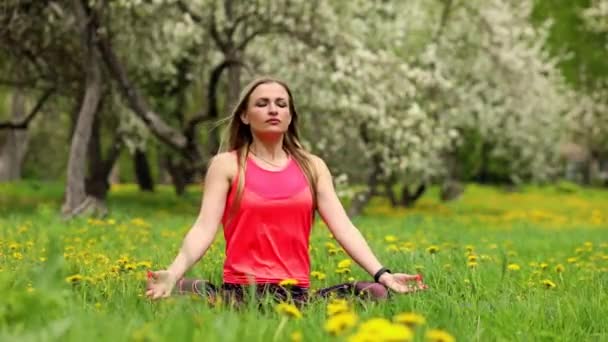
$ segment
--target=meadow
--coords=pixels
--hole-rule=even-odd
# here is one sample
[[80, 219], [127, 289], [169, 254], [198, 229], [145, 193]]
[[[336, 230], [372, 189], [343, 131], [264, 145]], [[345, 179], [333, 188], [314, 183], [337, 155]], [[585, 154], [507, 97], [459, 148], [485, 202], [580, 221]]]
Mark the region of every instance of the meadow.
[[[543, 187], [524, 187], [517, 191], [469, 184], [462, 199], [444, 205], [432, 190], [412, 209], [393, 209], [381, 200], [375, 200], [355, 222], [383, 263], [394, 271], [422, 274], [430, 290], [406, 295], [393, 294], [388, 301], [371, 302], [355, 298], [314, 302], [300, 311], [286, 304], [235, 309], [221, 302], [212, 306], [199, 297], [179, 296], [152, 303], [143, 296], [146, 270], [166, 268], [179, 249], [182, 238], [197, 216], [201, 193], [197, 187], [189, 188], [184, 198], [176, 198], [169, 188], [159, 187], [155, 193], [140, 193], [134, 185], [114, 185], [109, 196], [110, 215], [102, 219], [82, 218], [64, 222], [59, 215], [63, 185], [54, 183], [24, 182], [0, 185], [0, 341], [167, 341], [514, 341], [608, 341], [608, 192], [565, 184]], [[320, 221], [316, 223], [311, 237], [312, 289], [352, 280], [371, 280], [365, 273], [348, 258]], [[220, 283], [224, 244], [221, 232], [209, 252], [188, 274]]]

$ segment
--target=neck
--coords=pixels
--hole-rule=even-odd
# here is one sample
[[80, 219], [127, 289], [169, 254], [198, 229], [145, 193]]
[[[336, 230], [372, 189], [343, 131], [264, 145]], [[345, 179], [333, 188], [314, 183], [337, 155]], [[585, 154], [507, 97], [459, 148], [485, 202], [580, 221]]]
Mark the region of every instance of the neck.
[[283, 147], [283, 134], [278, 138], [261, 138], [254, 135], [252, 145], [251, 143], [250, 150], [257, 156], [266, 159], [270, 161], [277, 160], [281, 160], [287, 157], [287, 154]]

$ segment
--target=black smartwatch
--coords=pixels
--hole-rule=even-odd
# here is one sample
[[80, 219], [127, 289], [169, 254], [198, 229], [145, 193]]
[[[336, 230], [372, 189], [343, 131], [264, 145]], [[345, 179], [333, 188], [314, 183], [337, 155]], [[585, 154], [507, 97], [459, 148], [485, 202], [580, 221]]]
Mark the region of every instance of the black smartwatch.
[[392, 272], [388, 269], [384, 267], [382, 267], [374, 274], [374, 278], [375, 282], [379, 282], [379, 278], [380, 278], [382, 274], [386, 273], [390, 273]]

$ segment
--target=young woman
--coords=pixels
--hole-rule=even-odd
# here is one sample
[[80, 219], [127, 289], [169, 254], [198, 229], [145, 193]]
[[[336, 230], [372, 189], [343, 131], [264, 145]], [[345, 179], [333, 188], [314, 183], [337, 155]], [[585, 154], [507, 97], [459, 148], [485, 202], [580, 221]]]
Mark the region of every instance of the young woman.
[[[148, 279], [146, 295], [154, 300], [174, 293], [195, 293], [206, 296], [211, 300], [220, 297], [243, 301], [246, 285], [253, 285], [257, 295], [269, 294], [280, 300], [293, 299], [303, 303], [313, 296], [308, 290], [310, 281], [309, 237], [316, 209], [336, 240], [355, 261], [374, 278], [376, 282], [358, 282], [341, 284], [317, 291], [314, 296], [324, 297], [332, 293], [366, 295], [376, 298], [386, 298], [391, 290], [398, 293], [406, 293], [426, 289], [419, 276], [401, 273], [392, 273], [380, 263], [357, 228], [350, 221], [334, 190], [331, 174], [323, 160], [305, 151], [300, 143], [297, 128], [298, 116], [291, 91], [285, 83], [271, 78], [261, 78], [253, 81], [245, 88], [232, 114], [229, 130], [228, 152], [218, 154], [211, 161], [205, 179], [205, 189], [198, 218], [184, 239], [180, 252], [167, 270], [151, 272]], [[204, 280], [183, 279], [185, 272], [203, 256], [213, 241], [220, 223], [223, 225], [226, 248], [222, 286], [215, 286]], [[281, 281], [290, 279], [293, 286], [280, 286]]]

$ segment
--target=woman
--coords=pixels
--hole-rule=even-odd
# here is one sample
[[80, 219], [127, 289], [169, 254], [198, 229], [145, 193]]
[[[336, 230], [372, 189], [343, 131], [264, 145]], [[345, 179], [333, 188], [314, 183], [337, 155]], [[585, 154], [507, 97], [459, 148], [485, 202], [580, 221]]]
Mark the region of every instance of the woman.
[[[250, 83], [244, 90], [232, 114], [229, 130], [229, 150], [215, 156], [210, 163], [205, 179], [205, 189], [198, 218], [186, 236], [180, 251], [168, 269], [149, 273], [146, 296], [155, 299], [169, 296], [172, 292], [185, 293], [192, 292], [207, 296], [212, 300], [218, 297], [243, 300], [244, 287], [254, 285], [255, 292], [260, 295], [269, 294], [280, 300], [293, 299], [301, 303], [311, 297], [308, 291], [310, 270], [309, 249], [309, 237], [316, 209], [335, 238], [355, 261], [374, 278], [376, 282], [361, 282], [342, 284], [317, 291], [314, 295], [323, 297], [333, 293], [342, 295], [350, 293], [368, 295], [374, 298], [386, 298], [390, 290], [403, 293], [426, 289], [419, 276], [400, 273], [392, 274], [378, 261], [359, 231], [350, 221], [334, 190], [331, 174], [323, 160], [305, 151], [300, 143], [297, 128], [298, 117], [291, 92], [285, 83], [271, 78], [260, 78]], [[203, 280], [183, 279], [184, 273], [204, 255], [214, 239], [220, 222], [223, 226], [226, 243], [226, 257], [223, 270], [223, 283], [219, 288]], [[287, 278], [292, 286], [282, 286]]]

